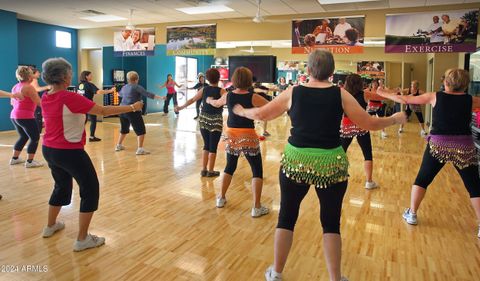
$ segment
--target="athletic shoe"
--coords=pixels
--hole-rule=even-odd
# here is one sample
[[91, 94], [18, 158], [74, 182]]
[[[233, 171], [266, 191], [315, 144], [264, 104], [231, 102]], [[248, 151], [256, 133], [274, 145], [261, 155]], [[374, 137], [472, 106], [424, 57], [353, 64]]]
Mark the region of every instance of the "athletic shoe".
[[83, 251], [84, 250], [101, 246], [105, 244], [105, 238], [103, 237], [99, 237], [95, 235], [89, 234], [88, 233], [86, 237], [84, 240], [80, 241], [76, 240], [73, 247], [75, 252]]
[[266, 130], [263, 134], [264, 137], [267, 137], [272, 135], [268, 132]]
[[168, 111], [167, 113], [163, 113], [163, 116], [167, 116], [168, 115]]
[[403, 129], [401, 127], [398, 131], [398, 135], [399, 134], [403, 133]]
[[342, 276], [340, 280], [341, 281], [348, 281], [348, 279], [346, 277]]
[[424, 131], [426, 130], [421, 130], [420, 134], [422, 137], [427, 135], [428, 134]]
[[138, 148], [136, 152], [136, 155], [147, 155], [151, 153], [143, 148]]
[[196, 120], [200, 117], [198, 116], [197, 116], [192, 119]]
[[257, 208], [253, 207], [251, 212], [251, 216], [255, 218], [260, 217], [269, 213], [269, 209], [267, 207], [261, 206], [259, 207], [261, 208]]
[[264, 141], [266, 139], [265, 136], [259, 136], [259, 140], [262, 141]]
[[[4, 197], [0, 194], [0, 201]], [[480, 233], [480, 232], [479, 233]], [[479, 234], [480, 235], [480, 234]], [[480, 236], [479, 237], [480, 237]]]
[[10, 161], [10, 165], [15, 165], [20, 164], [25, 162], [26, 161], [20, 158], [15, 159], [11, 158]]
[[101, 141], [101, 139], [96, 137], [90, 137], [89, 140], [89, 142], [97, 142]]
[[417, 214], [412, 213], [410, 210], [410, 208], [407, 208], [403, 214], [403, 217], [406, 222], [411, 225], [417, 225]]
[[213, 172], [208, 171], [206, 175], [206, 177], [217, 177], [221, 174], [220, 173], [219, 171], [211, 171]]
[[44, 227], [42, 236], [43, 238], [47, 238], [53, 236], [56, 232], [61, 230], [65, 228], [65, 226], [63, 222], [56, 222], [55, 224], [49, 227], [49, 226]]
[[377, 183], [373, 181], [369, 182], [367, 181], [365, 185], [365, 188], [369, 190], [373, 189], [378, 188], [378, 184]]
[[120, 151], [125, 150], [125, 146], [124, 146], [121, 144], [117, 144], [115, 148], [115, 149], [116, 152]]
[[36, 168], [44, 166], [44, 164], [34, 160], [31, 161], [33, 162], [25, 162], [25, 167], [28, 168]]
[[217, 197], [216, 200], [216, 207], [219, 208], [223, 208], [225, 205], [227, 201], [226, 202], [226, 198]]
[[201, 174], [201, 177], [206, 177], [208, 172], [207, 170], [202, 170], [200, 174]]
[[265, 280], [268, 281], [281, 281], [282, 279], [282, 274], [280, 273], [275, 272], [275, 271], [272, 264], [271, 266], [269, 266], [265, 272]]
[[381, 134], [381, 138], [384, 139], [388, 137], [388, 134], [386, 132], [382, 131]]

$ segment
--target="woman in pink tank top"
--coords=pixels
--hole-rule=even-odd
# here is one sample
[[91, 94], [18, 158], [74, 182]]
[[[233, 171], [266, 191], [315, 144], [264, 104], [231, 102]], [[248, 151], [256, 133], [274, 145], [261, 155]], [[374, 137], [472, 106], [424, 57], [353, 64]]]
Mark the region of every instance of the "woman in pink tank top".
[[33, 77], [33, 73], [30, 67], [24, 66], [19, 66], [16, 72], [16, 77], [19, 82], [12, 89], [12, 94], [23, 96], [23, 99], [12, 99], [12, 104], [13, 108], [10, 116], [13, 124], [19, 135], [19, 139], [15, 142], [12, 158], [10, 161], [10, 165], [16, 165], [24, 162], [19, 156], [25, 145], [29, 141], [27, 148], [27, 162], [25, 162], [25, 167], [28, 168], [34, 168], [43, 166], [43, 164], [34, 160], [34, 158], [38, 145], [40, 134], [35, 118], [35, 110], [41, 101], [35, 89], [31, 84]]
[[[168, 111], [169, 104], [171, 99], [173, 99], [174, 108], [178, 106], [177, 95], [177, 93], [175, 89], [175, 86], [180, 88], [184, 85], [178, 85], [173, 79], [171, 74], [167, 74], [167, 80], [163, 85], [159, 86], [159, 89], [166, 88], [167, 90], [167, 96], [165, 100], [164, 107], [164, 115], [168, 114], [169, 109]], [[176, 114], [180, 113], [177, 111], [175, 111], [175, 115]]]

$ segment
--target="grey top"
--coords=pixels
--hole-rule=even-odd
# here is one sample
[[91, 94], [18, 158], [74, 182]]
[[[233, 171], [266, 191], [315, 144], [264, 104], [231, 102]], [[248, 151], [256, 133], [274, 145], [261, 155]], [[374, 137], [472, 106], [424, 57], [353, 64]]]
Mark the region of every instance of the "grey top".
[[122, 88], [119, 93], [119, 96], [122, 97], [121, 105], [129, 105], [142, 100], [141, 96], [144, 96], [153, 99], [155, 98], [155, 94], [147, 91], [141, 86], [137, 84], [127, 84], [122, 87]]

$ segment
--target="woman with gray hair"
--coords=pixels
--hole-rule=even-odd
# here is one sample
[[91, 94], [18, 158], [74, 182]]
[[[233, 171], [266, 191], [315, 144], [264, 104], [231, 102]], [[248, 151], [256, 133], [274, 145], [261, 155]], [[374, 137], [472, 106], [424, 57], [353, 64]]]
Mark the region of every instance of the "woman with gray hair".
[[332, 85], [328, 79], [333, 74], [335, 67], [333, 56], [328, 50], [314, 50], [309, 56], [308, 67], [310, 78], [306, 84], [287, 89], [273, 101], [259, 108], [246, 109], [239, 105], [235, 105], [234, 112], [238, 115], [257, 120], [273, 120], [288, 111], [291, 119], [292, 127], [290, 136], [283, 155], [279, 174], [281, 197], [278, 225], [275, 233], [274, 252], [274, 265], [270, 266], [264, 274], [267, 281], [282, 280], [282, 275], [293, 240], [293, 232], [299, 213], [300, 205], [312, 184], [314, 187], [320, 202], [320, 219], [323, 229], [323, 237], [324, 251], [327, 267], [331, 281], [348, 280], [341, 276], [341, 252], [340, 219], [343, 198], [347, 188], [348, 170], [348, 161], [345, 153], [341, 146], [339, 129], [344, 112], [356, 124], [360, 127], [367, 130], [378, 130], [391, 125], [404, 123], [406, 119], [403, 113], [384, 118], [375, 118], [369, 115], [358, 103], [352, 95], [345, 90]]
[[84, 149], [86, 140], [85, 127], [85, 114], [108, 115], [114, 115], [129, 112], [139, 112], [143, 106], [142, 102], [121, 106], [99, 106], [92, 101], [76, 93], [67, 91], [72, 79], [72, 67], [64, 58], [52, 58], [45, 61], [42, 65], [42, 80], [52, 88], [41, 99], [42, 112], [45, 120], [45, 133], [43, 141], [43, 155], [47, 162], [55, 182], [54, 188], [49, 201], [48, 223], [43, 232], [43, 237], [50, 237], [65, 226], [63, 222], [57, 221], [58, 215], [62, 207], [70, 204], [72, 195], [73, 179], [78, 183], [81, 196], [78, 234], [73, 246], [74, 251], [80, 251], [104, 245], [105, 239], [88, 233], [88, 229], [94, 212], [98, 209], [99, 193], [99, 184], [96, 172], [92, 162]]
[[[115, 149], [117, 152], [125, 149], [122, 143], [130, 130], [130, 126], [131, 124], [137, 136], [137, 146], [136, 155], [143, 155], [150, 154], [150, 152], [144, 149], [143, 145], [146, 132], [145, 126], [141, 111], [133, 112], [125, 113], [120, 115], [121, 130], [119, 139]], [[129, 105], [142, 100], [142, 96], [154, 99], [165, 99], [165, 97], [158, 96], [153, 93], [146, 91], [142, 86], [138, 85], [139, 79], [138, 73], [134, 71], [129, 71], [127, 74], [127, 78], [128, 84], [124, 85], [120, 91], [118, 96], [122, 97], [121, 105]]]

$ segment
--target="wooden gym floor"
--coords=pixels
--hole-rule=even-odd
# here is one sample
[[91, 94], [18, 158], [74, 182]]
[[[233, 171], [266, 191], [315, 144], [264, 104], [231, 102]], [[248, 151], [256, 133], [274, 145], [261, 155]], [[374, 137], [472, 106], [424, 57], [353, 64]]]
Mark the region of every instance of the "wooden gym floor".
[[[101, 185], [100, 206], [93, 219], [90, 232], [106, 237], [106, 246], [74, 254], [72, 247], [77, 231], [79, 201], [78, 188], [74, 187], [74, 197], [71, 205], [63, 208], [59, 218], [67, 223], [65, 229], [47, 240], [40, 236], [46, 221], [49, 195], [52, 189], [52, 179], [48, 167], [27, 170], [21, 165], [9, 167], [8, 162], [16, 135], [14, 131], [0, 133], [0, 193], [4, 197], [0, 202], [0, 280], [163, 280], [263, 280], [263, 271], [273, 260], [273, 236], [279, 209], [278, 171], [280, 156], [288, 135], [289, 122], [286, 116], [269, 123], [269, 131], [273, 134], [262, 145], [265, 178], [263, 201], [272, 210], [271, 214], [257, 219], [251, 218], [250, 170], [245, 160], [241, 160], [227, 196], [229, 202], [224, 209], [215, 209], [215, 195], [220, 186], [220, 178], [208, 179], [199, 177], [202, 140], [193, 117], [195, 110], [187, 109], [177, 119], [172, 115], [151, 114], [144, 118], [148, 126], [145, 147], [153, 153], [147, 156], [135, 156], [136, 139], [132, 133], [126, 140], [127, 151], [113, 152], [119, 128], [118, 119], [109, 118], [98, 124], [97, 135], [104, 140], [98, 143], [87, 143], [86, 148], [95, 165]], [[398, 136], [395, 128], [388, 128], [389, 138], [381, 141], [378, 132], [373, 133], [374, 159], [374, 180], [380, 184], [380, 189], [368, 191], [364, 189], [363, 158], [355, 141], [349, 151], [351, 177], [344, 203], [341, 229], [343, 241], [342, 271], [351, 281], [376, 280], [445, 280], [470, 281], [480, 279], [480, 239], [476, 238], [477, 224], [467, 194], [459, 177], [451, 165], [447, 166], [434, 181], [420, 210], [418, 226], [408, 226], [400, 215], [409, 202], [410, 187], [417, 173], [425, 144], [415, 123], [408, 123], [404, 134]], [[328, 280], [323, 254], [318, 202], [314, 192], [310, 191], [303, 203], [295, 234], [294, 244], [284, 274], [284, 280]], [[216, 169], [222, 171], [226, 160], [221, 142]], [[44, 161], [40, 153], [36, 159]]]

